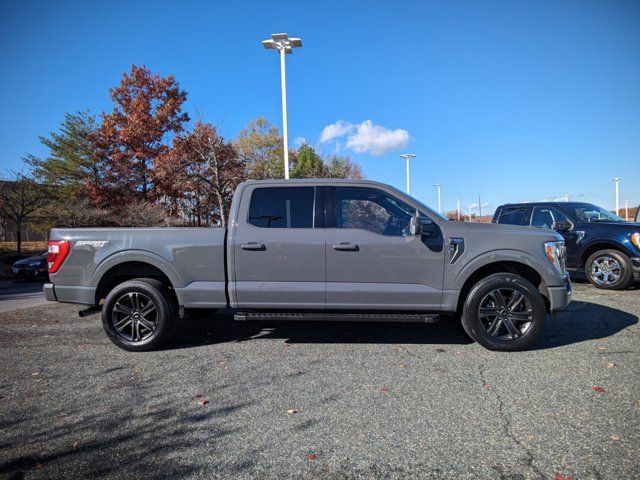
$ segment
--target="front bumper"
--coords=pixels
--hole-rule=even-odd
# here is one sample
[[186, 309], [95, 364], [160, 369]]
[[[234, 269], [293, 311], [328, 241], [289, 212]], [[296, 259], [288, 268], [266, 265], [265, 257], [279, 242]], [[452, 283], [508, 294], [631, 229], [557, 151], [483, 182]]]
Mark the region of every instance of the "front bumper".
[[563, 277], [563, 285], [547, 287], [549, 304], [551, 312], [556, 312], [561, 310], [568, 306], [572, 299], [573, 287], [568, 274]]
[[640, 257], [632, 257], [631, 259], [634, 277], [637, 279], [640, 279]]
[[22, 278], [31, 279], [41, 277], [47, 277], [47, 269], [42, 269], [35, 267], [11, 267], [11, 275], [17, 278]]

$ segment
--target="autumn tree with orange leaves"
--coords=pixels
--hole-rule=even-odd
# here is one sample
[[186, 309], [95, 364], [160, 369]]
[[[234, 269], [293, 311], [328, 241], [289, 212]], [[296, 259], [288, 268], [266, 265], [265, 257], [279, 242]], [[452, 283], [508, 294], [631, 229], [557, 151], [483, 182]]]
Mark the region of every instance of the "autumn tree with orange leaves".
[[[51, 152], [45, 157], [28, 156], [26, 161], [32, 168], [32, 176], [41, 184], [54, 187], [48, 190], [52, 194], [47, 210], [51, 225], [123, 226], [179, 225], [226, 226], [233, 193], [237, 185], [246, 178], [283, 178], [283, 141], [277, 128], [264, 118], [259, 117], [242, 130], [235, 141], [226, 141], [213, 125], [200, 121], [190, 124], [188, 115], [182, 109], [187, 95], [172, 75], [162, 76], [153, 73], [144, 66], [133, 66], [130, 71], [123, 74], [119, 85], [108, 91], [114, 107], [110, 113], [103, 112], [98, 122], [89, 111], [67, 115], [59, 130], [48, 137], [41, 137], [41, 141]], [[303, 145], [299, 149], [290, 151], [289, 162], [294, 177], [311, 178], [322, 176], [337, 178], [362, 178], [361, 168], [347, 157], [322, 158], [311, 145]]]
[[102, 122], [94, 137], [94, 142], [102, 171], [102, 182], [90, 191], [94, 201], [97, 205], [121, 206], [135, 201], [152, 202], [158, 199], [161, 189], [155, 167], [159, 159], [169, 154], [171, 136], [180, 133], [189, 119], [187, 113], [182, 112], [182, 106], [186, 99], [186, 92], [182, 90], [173, 75], [163, 77], [153, 73], [144, 66], [133, 65], [129, 74], [125, 73], [119, 86], [110, 89], [109, 93], [114, 105], [112, 113], [102, 113]]

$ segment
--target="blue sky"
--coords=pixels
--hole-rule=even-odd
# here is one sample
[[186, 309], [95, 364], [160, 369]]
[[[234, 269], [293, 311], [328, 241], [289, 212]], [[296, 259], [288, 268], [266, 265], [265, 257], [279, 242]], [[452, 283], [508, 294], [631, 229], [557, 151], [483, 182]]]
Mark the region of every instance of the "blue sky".
[[0, 15], [0, 170], [17, 169], [24, 154], [45, 154], [36, 137], [54, 130], [65, 113], [85, 109], [95, 112], [110, 108], [107, 91], [132, 64], [144, 64], [163, 75], [173, 73], [189, 96], [187, 111], [219, 125], [224, 136], [233, 137], [251, 119], [261, 115], [281, 125], [279, 63], [275, 53], [263, 50], [260, 41], [279, 31], [302, 37], [304, 46], [287, 57], [290, 144], [300, 137], [328, 152], [338, 150], [360, 162], [367, 177], [404, 188], [404, 164], [398, 155], [407, 151], [419, 155], [412, 163], [412, 192], [434, 206], [436, 202], [435, 182], [442, 182], [444, 209], [454, 209], [457, 196], [464, 207], [475, 202], [480, 191], [486, 212], [503, 202], [554, 198], [564, 195], [614, 208], [612, 176], [622, 177], [621, 199], [640, 204], [640, 1], [620, 1], [346, 2], [291, 2], [135, 1], [85, 2], [2, 2]]

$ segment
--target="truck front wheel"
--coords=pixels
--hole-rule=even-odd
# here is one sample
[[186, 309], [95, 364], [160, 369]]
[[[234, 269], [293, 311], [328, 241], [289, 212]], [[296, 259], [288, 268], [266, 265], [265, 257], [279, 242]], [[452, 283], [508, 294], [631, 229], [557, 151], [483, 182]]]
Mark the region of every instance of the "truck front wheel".
[[589, 280], [596, 288], [612, 290], [622, 290], [627, 288], [633, 280], [633, 271], [630, 259], [622, 253], [616, 250], [608, 250], [597, 251], [589, 257], [585, 266], [585, 271]]
[[504, 273], [497, 273], [484, 278], [472, 287], [464, 303], [461, 319], [463, 327], [469, 336], [487, 349], [499, 351], [518, 351], [526, 349], [538, 340], [544, 329], [547, 315], [545, 304], [542, 296], [536, 287], [526, 279], [516, 274]]
[[110, 340], [120, 348], [131, 351], [145, 351], [155, 349], [165, 342], [172, 332], [175, 316], [169, 297], [161, 282], [150, 279], [135, 279], [118, 284], [107, 296], [102, 309], [102, 317], [103, 327]]

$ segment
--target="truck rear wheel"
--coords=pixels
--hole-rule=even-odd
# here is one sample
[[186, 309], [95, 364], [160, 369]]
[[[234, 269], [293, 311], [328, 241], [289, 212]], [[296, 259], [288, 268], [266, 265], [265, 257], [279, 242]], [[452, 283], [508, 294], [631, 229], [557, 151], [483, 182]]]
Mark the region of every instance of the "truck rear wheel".
[[631, 262], [627, 256], [616, 250], [607, 249], [596, 252], [588, 258], [585, 267], [585, 272], [591, 284], [600, 289], [619, 290], [626, 289], [633, 280], [633, 271]]
[[461, 319], [463, 327], [469, 336], [487, 349], [499, 351], [518, 351], [526, 349], [537, 341], [544, 330], [547, 314], [543, 297], [533, 284], [521, 276], [507, 273], [496, 273], [483, 279], [473, 286], [465, 300]]
[[118, 284], [106, 297], [102, 310], [102, 317], [103, 327], [110, 340], [120, 348], [131, 351], [145, 351], [155, 349], [164, 343], [172, 332], [175, 321], [175, 313], [166, 289], [161, 282], [151, 279], [135, 279]]

